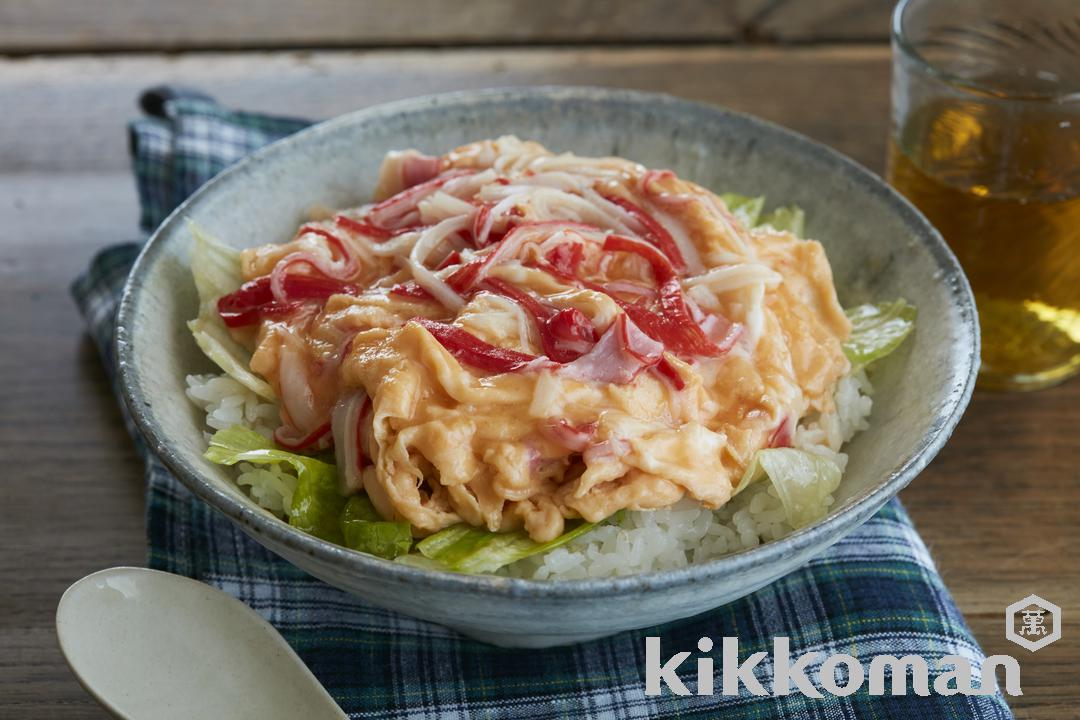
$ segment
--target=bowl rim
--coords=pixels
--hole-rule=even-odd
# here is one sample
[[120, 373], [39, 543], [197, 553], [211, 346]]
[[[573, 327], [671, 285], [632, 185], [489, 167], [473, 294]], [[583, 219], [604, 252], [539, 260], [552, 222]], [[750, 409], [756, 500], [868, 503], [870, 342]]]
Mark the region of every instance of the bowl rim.
[[[375, 105], [332, 118], [265, 146], [213, 177], [168, 215], [143, 246], [125, 283], [118, 309], [114, 341], [121, 394], [148, 447], [196, 496], [240, 525], [248, 533], [308, 557], [323, 566], [334, 566], [373, 580], [496, 596], [562, 599], [590, 599], [681, 586], [739, 574], [805, 552], [825, 541], [834, 542], [846, 531], [866, 520], [921, 472], [950, 437], [971, 398], [978, 368], [979, 332], [972, 290], [954, 255], [928, 220], [910, 203], [875, 174], [839, 152], [791, 130], [750, 115], [665, 94], [598, 87], [545, 85], [468, 90], [416, 97]], [[132, 328], [147, 268], [159, 258], [168, 238], [186, 215], [235, 176], [253, 170], [269, 159], [347, 126], [383, 117], [388, 119], [433, 107], [521, 102], [530, 99], [652, 105], [698, 116], [707, 121], [732, 122], [763, 131], [827, 166], [830, 170], [863, 187], [892, 207], [920, 245], [927, 249], [940, 267], [942, 282], [950, 283], [968, 350], [956, 372], [959, 382], [947, 390], [935, 417], [918, 444], [877, 485], [849, 499], [841, 508], [818, 522], [776, 540], [712, 560], [679, 568], [614, 577], [555, 581], [512, 578], [490, 575], [467, 575], [410, 566], [354, 551], [311, 536], [258, 509], [251, 500], [242, 500], [217, 488], [173, 448], [154, 418], [151, 404], [140, 382]]]

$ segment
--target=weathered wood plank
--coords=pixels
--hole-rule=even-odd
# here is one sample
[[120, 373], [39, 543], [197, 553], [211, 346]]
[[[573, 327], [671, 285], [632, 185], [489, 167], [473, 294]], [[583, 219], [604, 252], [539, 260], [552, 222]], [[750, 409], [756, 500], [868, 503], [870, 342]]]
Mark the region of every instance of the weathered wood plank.
[[[1080, 525], [1080, 443], [1076, 442], [1075, 426], [1080, 416], [1080, 380], [1035, 394], [1009, 394], [978, 392], [948, 445], [901, 496], [953, 596], [986, 653], [1011, 655], [1019, 660], [1024, 696], [1008, 699], [1019, 718], [1080, 718], [1080, 696], [1075, 688], [1075, 668], [1080, 666], [1080, 633], [1070, 631], [1071, 619], [1080, 615], [1080, 561], [1074, 549]], [[1062, 639], [1032, 654], [1005, 639], [1005, 607], [1033, 593], [1062, 606], [1065, 627]]]
[[48, 58], [0, 61], [0, 94], [5, 112], [0, 113], [0, 172], [121, 170], [128, 166], [124, 124], [139, 113], [134, 103], [141, 89], [164, 82], [199, 87], [229, 105], [255, 110], [323, 118], [384, 101], [425, 94], [480, 87], [546, 84], [601, 85], [667, 92], [760, 115], [843, 149], [864, 164], [879, 168], [884, 152], [889, 70], [889, 51], [880, 45], [822, 48], [504, 49], [492, 50], [205, 54], [175, 57], [158, 55]]
[[0, 649], [0, 718], [105, 718], [68, 671], [57, 646], [53, 625], [54, 611], [62, 591], [78, 577], [108, 566], [145, 564], [143, 477], [103, 372], [66, 287], [100, 246], [136, 236], [136, 203], [130, 178], [125, 175], [0, 175], [0, 377], [6, 388], [0, 407], [0, 462], [5, 468], [0, 545]]
[[890, 21], [895, 2], [891, 0], [828, 0], [823, 2], [800, 0], [781, 0], [770, 4], [760, 17], [744, 21], [743, 30], [762, 40], [774, 42], [817, 42], [842, 40], [847, 41], [887, 41], [890, 36]]
[[879, 40], [886, 38], [891, 0], [826, 0], [810, 3], [793, 0], [551, 0], [476, 0], [466, 3], [433, 0], [275, 0], [159, 2], [154, 0], [107, 0], [73, 3], [63, 0], [8, 0], [0, 5], [0, 52], [235, 48], [350, 47], [481, 44], [715, 42], [749, 40], [796, 41]]

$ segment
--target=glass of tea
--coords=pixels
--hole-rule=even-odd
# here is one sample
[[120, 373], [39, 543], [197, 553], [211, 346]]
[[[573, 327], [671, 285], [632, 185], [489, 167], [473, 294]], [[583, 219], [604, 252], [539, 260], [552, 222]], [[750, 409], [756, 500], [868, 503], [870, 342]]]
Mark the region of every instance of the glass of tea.
[[921, 210], [940, 231], [959, 260], [973, 288], [980, 317], [982, 352], [979, 386], [988, 388], [1029, 390], [1049, 386], [1080, 372], [1080, 0], [901, 0], [893, 15], [892, 127], [887, 166], [888, 180]]

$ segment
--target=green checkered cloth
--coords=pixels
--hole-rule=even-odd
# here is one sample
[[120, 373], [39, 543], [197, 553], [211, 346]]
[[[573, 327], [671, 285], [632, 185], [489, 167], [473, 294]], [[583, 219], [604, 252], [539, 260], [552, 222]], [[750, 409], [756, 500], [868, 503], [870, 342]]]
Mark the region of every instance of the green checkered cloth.
[[[772, 637], [790, 637], [792, 656], [811, 651], [850, 654], [868, 666], [872, 656], [919, 654], [932, 664], [945, 654], [966, 657], [977, 670], [984, 657], [937, 573], [927, 551], [898, 501], [889, 502], [873, 519], [804, 568], [743, 599], [694, 618], [566, 648], [539, 650], [498, 649], [464, 638], [451, 630], [367, 604], [323, 583], [262, 548], [185, 489], [156, 458], [147, 454], [133, 431], [147, 462], [147, 520], [150, 566], [199, 579], [245, 601], [278, 629], [352, 718], [640, 718], [647, 717], [724, 718], [1012, 718], [1002, 696], [869, 696], [866, 685], [850, 697], [809, 698], [797, 691], [781, 697], [729, 696], [676, 696], [666, 686], [658, 697], [645, 695], [645, 637], [661, 636], [664, 659], [683, 649], [694, 652], [701, 636], [714, 638], [715, 668], [721, 669], [721, 636], [738, 636], [743, 660], [752, 652], [772, 650]], [[213, 175], [260, 146], [304, 127], [307, 122], [227, 110], [209, 99], [159, 89], [144, 96], [144, 106], [154, 113], [131, 124], [132, 150], [145, 230], [154, 227], [180, 202]], [[111, 341], [117, 297], [139, 246], [133, 243], [104, 249], [72, 290], [111, 373]], [[692, 693], [696, 688], [696, 652], [678, 671]], [[757, 667], [757, 676], [771, 689], [771, 659]], [[817, 663], [806, 674], [817, 684]]]

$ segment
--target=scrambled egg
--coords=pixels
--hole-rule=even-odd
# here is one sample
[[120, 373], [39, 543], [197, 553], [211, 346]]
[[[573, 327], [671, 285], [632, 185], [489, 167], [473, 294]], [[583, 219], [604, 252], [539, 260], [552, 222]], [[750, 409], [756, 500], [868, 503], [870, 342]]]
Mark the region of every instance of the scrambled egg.
[[[623, 159], [553, 155], [535, 143], [504, 138], [467, 145], [437, 159], [410, 153], [390, 154], [380, 175], [378, 203], [345, 212], [349, 221], [310, 223], [289, 243], [248, 250], [242, 261], [246, 280], [267, 276], [292, 258], [291, 272], [318, 275], [317, 267], [342, 263], [342, 251], [311, 227], [334, 234], [357, 263], [347, 279], [357, 290], [330, 295], [324, 304], [262, 318], [251, 334], [253, 369], [271, 382], [282, 401], [282, 421], [302, 434], [320, 426], [346, 396], [367, 397], [356, 431], [358, 462], [340, 468], [345, 492], [365, 491], [384, 517], [407, 520], [419, 536], [462, 522], [495, 530], [523, 528], [538, 542], [559, 536], [567, 519], [601, 520], [620, 509], [660, 509], [688, 495], [711, 509], [723, 506], [755, 450], [782, 442], [801, 417], [830, 409], [836, 382], [851, 369], [840, 347], [851, 329], [838, 303], [829, 265], [821, 245], [783, 232], [743, 227], [715, 194], [666, 172], [651, 171]], [[606, 239], [613, 234], [667, 249], [678, 285], [666, 296], [684, 299], [699, 337], [721, 352], [679, 352], [653, 325], [629, 322], [636, 306], [660, 315], [671, 310], [661, 288], [666, 270], [645, 252], [613, 250]], [[556, 363], [547, 358], [539, 319], [519, 300], [491, 288], [510, 286], [533, 297], [549, 315], [572, 308], [596, 333], [579, 361]], [[484, 344], [536, 358], [508, 372], [477, 366], [451, 342], [442, 342], [418, 317], [460, 329]], [[481, 268], [483, 280], [463, 288], [469, 265]]]

